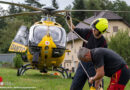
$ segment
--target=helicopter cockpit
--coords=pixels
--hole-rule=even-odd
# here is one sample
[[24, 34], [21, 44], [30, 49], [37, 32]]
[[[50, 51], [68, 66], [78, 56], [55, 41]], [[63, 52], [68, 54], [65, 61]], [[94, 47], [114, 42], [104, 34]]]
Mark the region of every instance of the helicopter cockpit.
[[53, 26], [37, 25], [35, 25], [30, 28], [29, 39], [30, 45], [33, 46], [37, 45], [42, 39], [46, 34], [47, 36], [48, 31], [49, 33], [49, 35], [52, 36], [54, 42], [57, 46], [58, 47], [65, 47], [66, 45], [66, 34], [65, 30], [61, 27]]

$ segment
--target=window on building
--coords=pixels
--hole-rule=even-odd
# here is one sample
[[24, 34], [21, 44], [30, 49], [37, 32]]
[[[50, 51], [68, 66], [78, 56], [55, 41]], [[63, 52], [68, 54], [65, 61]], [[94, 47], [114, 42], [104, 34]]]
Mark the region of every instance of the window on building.
[[71, 48], [73, 48], [73, 42], [71, 42]]
[[118, 26], [113, 26], [113, 32], [118, 32]]
[[69, 64], [67, 62], [67, 67], [69, 67]]
[[66, 53], [69, 55], [69, 52]]

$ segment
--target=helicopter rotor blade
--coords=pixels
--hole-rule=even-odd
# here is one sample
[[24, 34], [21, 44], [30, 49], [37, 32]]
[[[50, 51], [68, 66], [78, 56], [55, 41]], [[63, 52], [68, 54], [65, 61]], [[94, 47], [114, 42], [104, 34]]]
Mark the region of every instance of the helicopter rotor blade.
[[27, 9], [29, 9], [39, 11], [40, 9], [40, 11], [44, 9], [37, 8], [23, 4], [19, 4], [10, 2], [0, 1], [0, 3], [13, 5], [23, 7]]
[[35, 11], [31, 12], [26, 12], [13, 14], [4, 16], [0, 16], [0, 19], [8, 17], [12, 17], [25, 15], [33, 15], [42, 14], [42, 11]]
[[[78, 22], [81, 22], [85, 24], [90, 25], [90, 24], [83, 21], [81, 21], [75, 18], [72, 18], [72, 20], [74, 20]], [[55, 16], [59, 16], [60, 17], [65, 18], [65, 15], [59, 14], [55, 14]]]
[[56, 10], [55, 13], [68, 12], [102, 12], [100, 11], [107, 12], [117, 12], [122, 13], [122, 12], [126, 13], [130, 13], [130, 11], [117, 11], [105, 10]]

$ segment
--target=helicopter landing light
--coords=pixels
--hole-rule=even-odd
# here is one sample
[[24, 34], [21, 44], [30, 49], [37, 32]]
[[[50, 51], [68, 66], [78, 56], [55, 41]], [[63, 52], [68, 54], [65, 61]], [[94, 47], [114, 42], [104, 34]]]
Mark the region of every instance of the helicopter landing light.
[[46, 40], [45, 45], [49, 45], [50, 43], [51, 42], [47, 41]]

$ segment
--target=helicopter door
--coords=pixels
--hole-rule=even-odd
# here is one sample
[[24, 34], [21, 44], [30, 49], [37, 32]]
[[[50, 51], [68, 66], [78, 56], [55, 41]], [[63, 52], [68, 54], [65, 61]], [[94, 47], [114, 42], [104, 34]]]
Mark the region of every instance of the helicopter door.
[[10, 46], [9, 51], [18, 52], [25, 52], [27, 48], [26, 46], [28, 45], [28, 31], [26, 26], [21, 26], [18, 31], [15, 37]]

